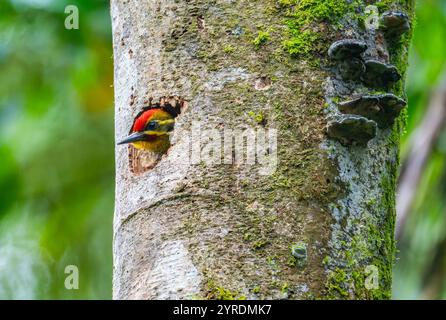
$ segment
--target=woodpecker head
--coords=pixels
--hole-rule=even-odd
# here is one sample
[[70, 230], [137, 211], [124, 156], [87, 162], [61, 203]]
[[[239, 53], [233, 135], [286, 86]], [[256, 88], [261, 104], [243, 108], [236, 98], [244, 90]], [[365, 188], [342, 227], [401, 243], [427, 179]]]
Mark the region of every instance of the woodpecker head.
[[157, 153], [165, 153], [170, 146], [169, 137], [169, 133], [173, 130], [175, 121], [173, 115], [164, 109], [154, 107], [156, 108], [146, 108], [136, 117], [133, 124], [128, 137], [118, 143], [118, 145], [131, 143], [136, 148], [154, 152]]
[[187, 102], [179, 96], [161, 97], [159, 101], [160, 102], [152, 104], [152, 98], [149, 99], [149, 105], [143, 108], [143, 110], [136, 116], [129, 133], [128, 137], [118, 143], [118, 145], [130, 143], [132, 145], [136, 148], [160, 154], [166, 153], [170, 146], [169, 133], [174, 129], [175, 119], [178, 115], [187, 109]]

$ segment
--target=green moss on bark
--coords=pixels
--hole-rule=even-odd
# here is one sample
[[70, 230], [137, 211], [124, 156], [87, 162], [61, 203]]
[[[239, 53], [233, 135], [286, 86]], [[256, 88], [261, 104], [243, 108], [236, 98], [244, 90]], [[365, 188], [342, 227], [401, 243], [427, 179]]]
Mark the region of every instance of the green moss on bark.
[[207, 294], [206, 299], [215, 300], [246, 300], [246, 296], [243, 295], [235, 291], [232, 291], [228, 289], [221, 286], [216, 285], [213, 280], [209, 280], [207, 283], [207, 290], [208, 290]]
[[286, 11], [286, 23], [288, 30], [286, 37], [283, 44], [288, 53], [293, 56], [306, 55], [320, 48], [320, 42], [324, 40], [325, 36], [322, 36], [322, 31], [332, 33], [336, 24], [353, 6], [346, 1], [332, 0], [321, 1], [317, 0], [304, 0], [300, 1], [294, 0], [279, 1], [280, 7]]
[[[186, 189], [196, 193], [225, 191], [221, 195], [200, 205], [190, 201], [189, 206], [182, 204], [187, 226], [172, 234], [172, 240], [181, 237], [191, 239], [189, 249], [195, 266], [206, 275], [202, 294], [211, 299], [274, 298], [285, 296], [289, 298], [388, 298], [390, 294], [391, 272], [394, 248], [393, 233], [395, 179], [396, 163], [388, 168], [389, 178], [381, 181], [384, 198], [368, 199], [369, 210], [388, 210], [388, 219], [379, 225], [376, 219], [359, 219], [355, 222], [363, 227], [350, 243], [337, 243], [343, 252], [341, 259], [346, 265], [337, 264], [327, 244], [333, 231], [330, 227], [333, 221], [329, 208], [345, 195], [346, 189], [338, 179], [339, 173], [335, 163], [320, 146], [325, 139], [326, 111], [328, 107], [324, 90], [329, 73], [316, 66], [313, 53], [320, 53], [324, 58], [331, 40], [341, 35], [343, 21], [348, 14], [356, 18], [362, 14], [356, 12], [359, 1], [274, 0], [258, 2], [243, 1], [235, 3], [214, 5], [211, 10], [200, 9], [199, 16], [206, 21], [204, 30], [197, 30], [194, 15], [188, 23], [189, 29], [171, 41], [166, 41], [166, 61], [173, 59], [169, 52], [184, 47], [207, 72], [183, 74], [189, 79], [194, 97], [199, 96], [206, 104], [192, 106], [200, 111], [212, 110], [212, 120], [234, 125], [247, 124], [261, 127], [266, 123], [279, 130], [278, 167], [272, 176], [262, 177], [247, 171], [242, 172], [235, 166], [202, 169], [202, 175], [189, 182]], [[218, 91], [204, 91], [202, 73], [211, 78], [232, 69], [240, 69], [249, 80], [227, 82]], [[374, 264], [380, 272], [380, 290], [367, 290], [364, 285], [366, 277], [364, 266]], [[299, 264], [295, 257], [290, 257], [290, 245], [302, 242], [307, 244], [307, 263]], [[263, 76], [274, 80], [269, 90], [255, 90], [254, 79]], [[204, 244], [199, 238], [211, 230], [215, 233], [227, 228], [227, 233]], [[395, 129], [389, 136], [389, 149], [398, 146], [399, 130]], [[401, 68], [406, 61], [403, 51], [395, 51], [392, 59], [400, 59]], [[408, 43], [402, 43], [400, 48], [405, 48]]]

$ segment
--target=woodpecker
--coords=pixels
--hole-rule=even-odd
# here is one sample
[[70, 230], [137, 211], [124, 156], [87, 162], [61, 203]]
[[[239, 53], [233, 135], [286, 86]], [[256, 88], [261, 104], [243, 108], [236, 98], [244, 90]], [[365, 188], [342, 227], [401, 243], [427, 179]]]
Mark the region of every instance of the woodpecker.
[[130, 135], [118, 143], [118, 145], [127, 144], [129, 143], [136, 148], [141, 150], [150, 151], [157, 154], [165, 154], [170, 146], [169, 133], [174, 129], [175, 119], [179, 114], [181, 110], [182, 104], [178, 99], [172, 98], [169, 100], [162, 98], [159, 103], [153, 104], [151, 100], [149, 106], [143, 108], [142, 110], [135, 118], [129, 133]]

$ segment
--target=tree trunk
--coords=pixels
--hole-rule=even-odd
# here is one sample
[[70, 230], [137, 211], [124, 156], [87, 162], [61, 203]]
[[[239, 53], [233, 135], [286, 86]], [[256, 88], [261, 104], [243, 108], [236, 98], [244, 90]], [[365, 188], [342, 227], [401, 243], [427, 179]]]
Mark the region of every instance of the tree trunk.
[[[115, 69], [116, 139], [126, 136], [135, 116], [151, 97], [156, 100], [163, 96], [179, 95], [187, 101], [188, 107], [177, 119], [171, 139], [171, 148], [153, 167], [144, 165], [144, 155], [122, 145], [116, 148], [116, 202], [114, 226], [114, 299], [307, 299], [312, 298], [377, 299], [390, 297], [394, 253], [395, 185], [398, 162], [399, 135], [404, 125], [404, 110], [391, 126], [379, 126], [375, 137], [366, 144], [359, 138], [367, 128], [352, 128], [353, 137], [337, 131], [328, 138], [327, 129], [345, 116], [339, 112], [339, 103], [356, 95], [384, 91], [403, 97], [403, 80], [381, 91], [359, 79], [339, 77], [339, 61], [330, 60], [327, 53], [329, 45], [339, 39], [347, 38], [365, 41], [368, 48], [361, 59], [374, 59], [394, 64], [404, 76], [410, 32], [397, 39], [387, 30], [375, 28], [364, 8], [375, 1], [311, 0], [191, 0], [187, 1], [165, 0], [111, 0]], [[412, 15], [413, 1], [377, 1], [379, 11], [398, 10]], [[243, 158], [240, 151], [249, 153]], [[367, 125], [375, 121], [364, 120]]]

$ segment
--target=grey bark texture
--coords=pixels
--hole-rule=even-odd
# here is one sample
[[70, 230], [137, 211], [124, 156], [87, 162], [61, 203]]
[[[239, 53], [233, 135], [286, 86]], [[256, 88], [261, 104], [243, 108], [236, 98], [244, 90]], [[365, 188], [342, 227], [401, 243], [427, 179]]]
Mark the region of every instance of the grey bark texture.
[[[393, 127], [381, 129], [367, 145], [345, 145], [326, 137], [327, 121], [338, 116], [337, 101], [374, 91], [356, 82], [337, 79], [327, 55], [328, 45], [338, 39], [353, 38], [365, 41], [369, 47], [365, 55], [396, 65], [404, 75], [409, 35], [393, 46], [387, 43], [381, 31], [361, 27], [365, 6], [375, 1], [312, 1], [294, 16], [290, 13], [300, 1], [194, 0], [187, 1], [169, 0], [111, 0], [115, 71], [116, 138], [126, 137], [135, 116], [151, 97], [179, 95], [188, 101], [188, 109], [177, 119], [171, 139], [171, 148], [152, 169], [136, 173], [130, 170], [128, 147], [116, 147], [116, 201], [114, 225], [114, 262], [113, 293], [114, 299], [311, 299], [315, 298], [372, 299], [390, 298], [391, 272], [394, 254], [395, 184], [398, 161], [399, 134], [404, 124], [404, 115], [397, 119]], [[196, 155], [208, 152], [215, 139], [191, 133], [195, 122], [199, 122], [202, 132], [208, 129], [218, 136], [224, 130], [277, 130], [277, 149], [274, 143], [263, 149], [269, 156], [277, 152], [275, 170], [265, 173], [265, 164], [239, 161], [208, 164]], [[317, 40], [305, 38], [297, 53], [287, 49], [287, 40], [299, 43], [289, 21], [305, 13], [304, 29], [318, 36]], [[386, 9], [404, 10], [410, 14], [413, 8], [412, 1], [386, 1]], [[339, 10], [322, 18], [319, 7]], [[391, 89], [396, 95], [403, 96], [402, 82]]]

